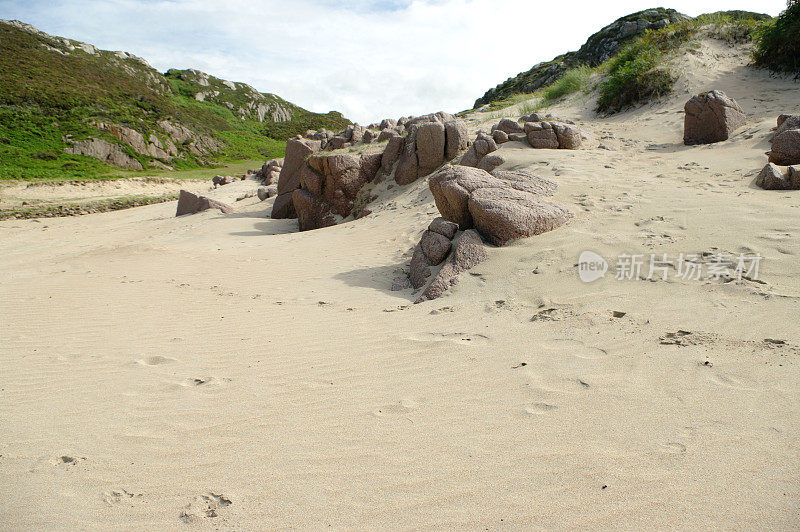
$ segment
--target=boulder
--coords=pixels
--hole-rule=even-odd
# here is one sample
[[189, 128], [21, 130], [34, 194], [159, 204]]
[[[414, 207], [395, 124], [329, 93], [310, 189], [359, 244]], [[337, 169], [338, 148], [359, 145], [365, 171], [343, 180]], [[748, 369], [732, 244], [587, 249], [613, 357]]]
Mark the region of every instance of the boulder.
[[526, 134], [522, 133], [522, 134], [509, 134], [507, 140], [513, 142], [513, 141], [526, 143], [528, 142]]
[[781, 166], [772, 163], [768, 163], [759, 174], [756, 179], [756, 185], [767, 190], [788, 190], [793, 188], [790, 175], [791, 171], [789, 167]]
[[180, 190], [176, 213], [176, 217], [188, 214], [193, 214], [210, 209], [215, 208], [226, 214], [234, 213], [234, 209], [226, 204], [204, 196], [199, 196], [184, 190]]
[[419, 244], [415, 247], [410, 265], [409, 276], [412, 287], [416, 290], [424, 286], [431, 274], [431, 263], [423, 251]]
[[475, 227], [490, 243], [501, 246], [511, 240], [538, 235], [552, 230], [564, 224], [572, 215], [568, 210], [537, 195], [513, 189], [485, 188], [474, 191], [470, 196], [468, 205]]
[[541, 149], [559, 149], [559, 144], [558, 137], [550, 122], [539, 122], [537, 123], [527, 122], [524, 127], [528, 142], [532, 148]]
[[363, 143], [371, 143], [377, 138], [378, 134], [368, 129], [364, 131], [362, 142], [363, 140]]
[[417, 130], [416, 135], [416, 145], [418, 165], [418, 173], [417, 177], [425, 176], [431, 173], [442, 165], [444, 161], [445, 149], [445, 125], [439, 122], [422, 123]]
[[783, 114], [778, 117], [777, 124], [777, 129], [775, 135], [776, 136], [788, 130], [796, 129], [800, 129], [800, 115], [791, 115]]
[[[406, 120], [403, 124], [406, 128], [410, 128], [411, 126], [434, 122], [443, 123], [457, 119], [452, 113], [440, 112], [424, 115]], [[401, 125], [399, 121], [397, 125]]]
[[419, 303], [440, 297], [444, 292], [457, 283], [459, 274], [473, 267], [483, 261], [489, 256], [485, 245], [479, 234], [473, 230], [466, 230], [455, 243], [452, 252], [438, 273], [421, 296], [414, 303]]
[[270, 197], [268, 193], [268, 191], [266, 187], [259, 187], [257, 191], [257, 196], [260, 201], [264, 201]]
[[780, 165], [791, 165], [800, 164], [800, 129], [783, 129], [779, 128], [780, 132], [776, 134], [772, 141], [771, 150], [769, 156], [769, 162]]
[[505, 143], [509, 141], [509, 135], [505, 132], [498, 129], [492, 132], [492, 137], [498, 145]]
[[506, 162], [504, 156], [493, 154], [489, 154], [482, 158], [477, 167], [488, 172], [492, 172], [496, 168]]
[[407, 289], [412, 287], [410, 280], [408, 275], [401, 275], [394, 278], [392, 283], [391, 290], [394, 291], [399, 291]]
[[684, 144], [688, 145], [707, 144], [727, 140], [735, 131], [746, 123], [746, 116], [736, 101], [728, 97], [721, 91], [714, 91], [700, 94], [690, 99], [685, 105]]
[[517, 133], [521, 133], [524, 131], [517, 121], [506, 118], [503, 118], [496, 126], [495, 131], [501, 131], [507, 134]]
[[398, 132], [393, 129], [383, 129], [378, 136], [377, 141], [382, 142], [391, 139], [392, 137], [396, 137], [400, 136]]
[[393, 128], [397, 126], [397, 120], [391, 119], [383, 119], [380, 124], [378, 129], [382, 131], [387, 129], [388, 128]]
[[451, 247], [451, 242], [449, 238], [439, 233], [427, 230], [422, 235], [419, 245], [431, 265], [439, 265], [447, 256]]
[[556, 122], [552, 122], [553, 129], [555, 130], [559, 145], [559, 149], [570, 149], [572, 150], [579, 149], [581, 145], [581, 132], [576, 126], [564, 123]]
[[430, 223], [428, 230], [440, 234], [451, 240], [452, 240], [458, 230], [458, 226], [457, 224], [442, 217], [437, 217]]
[[396, 134], [396, 136], [390, 137], [382, 155], [381, 164], [382, 169], [385, 174], [389, 174], [391, 171], [394, 165], [399, 159], [404, 146], [404, 139]]
[[294, 208], [297, 214], [299, 230], [306, 231], [335, 225], [335, 218], [330, 212], [329, 206], [325, 204], [321, 197], [313, 195], [306, 190], [298, 189], [293, 192], [292, 197]]
[[400, 185], [406, 185], [415, 181], [418, 177], [419, 164], [416, 147], [416, 130], [412, 129], [404, 139], [404, 142], [395, 172], [395, 181]]
[[444, 122], [445, 129], [446, 141], [444, 160], [447, 161], [453, 160], [462, 151], [469, 147], [469, 136], [466, 123], [462, 120], [457, 119]]
[[545, 178], [539, 177], [524, 170], [495, 170], [491, 172], [492, 176], [508, 183], [508, 187], [544, 196], [552, 196], [558, 188], [558, 184]]
[[280, 172], [277, 188], [278, 195], [273, 206], [271, 217], [276, 219], [296, 217], [292, 201], [292, 193], [300, 187], [300, 172], [305, 163], [305, 159], [311, 154], [321, 149], [321, 141], [305, 139], [289, 139], [286, 145], [286, 153], [283, 166]]

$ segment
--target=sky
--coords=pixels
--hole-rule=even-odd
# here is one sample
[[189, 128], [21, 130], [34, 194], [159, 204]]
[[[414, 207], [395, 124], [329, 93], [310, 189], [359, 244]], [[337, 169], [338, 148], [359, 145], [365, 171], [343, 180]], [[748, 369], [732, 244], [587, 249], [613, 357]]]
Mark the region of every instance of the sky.
[[18, 19], [51, 34], [87, 42], [103, 49], [127, 51], [143, 58], [162, 73], [170, 68], [195, 68], [223, 79], [244, 82], [315, 112], [339, 111], [352, 120], [366, 124], [382, 119], [440, 111], [456, 112], [471, 108], [478, 97], [504, 80], [567, 51], [577, 50], [590, 35], [621, 16], [660, 5], [692, 16], [713, 11], [739, 9], [776, 15], [787, 6], [785, 0], [580, 1], [544, 2], [532, 0], [20, 0], [0, 0], [0, 19]]

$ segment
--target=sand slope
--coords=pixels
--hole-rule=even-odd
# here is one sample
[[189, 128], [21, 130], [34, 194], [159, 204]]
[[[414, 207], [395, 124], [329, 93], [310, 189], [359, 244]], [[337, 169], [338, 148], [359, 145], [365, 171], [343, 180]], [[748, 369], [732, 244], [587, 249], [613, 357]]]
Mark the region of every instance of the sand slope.
[[[392, 278], [410, 259], [410, 250], [436, 212], [425, 182], [383, 191], [369, 218], [299, 235], [294, 221], [267, 219], [271, 201], [236, 201], [236, 215], [211, 212], [175, 219], [173, 203], [74, 218], [1, 222], [2, 260], [2, 401], [0, 405], [0, 521], [5, 529], [179, 529], [189, 527], [247, 530], [274, 528], [431, 528], [797, 528], [800, 502], [800, 330], [797, 319], [800, 302], [800, 193], [762, 191], [753, 186], [777, 114], [800, 108], [798, 85], [744, 68], [744, 56], [714, 42], [684, 62], [686, 87], [666, 101], [607, 119], [595, 117], [579, 97], [552, 112], [577, 119], [597, 140], [579, 152], [536, 150], [511, 143], [502, 146], [507, 168], [526, 168], [560, 183], [556, 198], [577, 214], [564, 228], [496, 250], [443, 299], [414, 306], [411, 292], [389, 292]], [[761, 253], [760, 282], [606, 280], [582, 284], [575, 266], [580, 251], [590, 249], [611, 260], [621, 253]], [[729, 142], [689, 149], [681, 143], [682, 104], [690, 92], [719, 88], [738, 100], [749, 116], [748, 127]], [[213, 193], [230, 202], [251, 184], [241, 181]]]

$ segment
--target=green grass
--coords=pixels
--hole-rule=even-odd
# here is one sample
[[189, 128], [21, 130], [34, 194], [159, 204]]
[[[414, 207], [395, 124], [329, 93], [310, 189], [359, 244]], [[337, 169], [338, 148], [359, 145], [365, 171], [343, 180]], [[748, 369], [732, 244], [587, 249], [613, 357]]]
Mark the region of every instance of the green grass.
[[775, 20], [761, 28], [756, 34], [756, 50], [754, 54], [755, 64], [779, 72], [788, 72], [800, 75], [800, 0], [790, 0], [787, 5], [787, 9]]
[[542, 92], [542, 106], [545, 106], [561, 98], [579, 91], [585, 88], [594, 70], [589, 67], [584, 65], [567, 71], [564, 76], [547, 87]]
[[[261, 94], [259, 102], [280, 105], [293, 112], [293, 119], [285, 123], [259, 122], [256, 115], [242, 116], [227, 107], [245, 107], [254, 96], [253, 89], [237, 83], [233, 90], [217, 78], [209, 75], [209, 87], [203, 87], [186, 71], [171, 70], [164, 76], [138, 60], [99, 50], [93, 55], [80, 50], [70, 51], [67, 44], [0, 22], [0, 179], [94, 179], [138, 174], [124, 171], [88, 157], [66, 154], [67, 137], [77, 140], [93, 137], [121, 145], [124, 151], [141, 162], [147, 175], [164, 173], [148, 157], [137, 154], [115, 138], [90, 125], [95, 121], [131, 127], [146, 137], [153, 133], [164, 141], [167, 136], [156, 123], [164, 119], [184, 125], [198, 134], [213, 137], [223, 145], [220, 151], [201, 157], [194, 156], [187, 147], [176, 143], [180, 156], [167, 163], [180, 171], [219, 166], [240, 160], [266, 159], [283, 156], [287, 139], [310, 129], [326, 128], [339, 130], [351, 123], [338, 113], [312, 113], [270, 94]], [[198, 102], [193, 95], [206, 90], [220, 91], [214, 101]]]

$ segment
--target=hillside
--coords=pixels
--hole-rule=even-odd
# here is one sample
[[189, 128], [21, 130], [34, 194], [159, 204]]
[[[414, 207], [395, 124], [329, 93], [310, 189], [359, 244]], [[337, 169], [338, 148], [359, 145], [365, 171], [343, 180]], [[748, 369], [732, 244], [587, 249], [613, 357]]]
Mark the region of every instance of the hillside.
[[350, 123], [339, 113], [318, 114], [310, 112], [275, 95], [262, 93], [247, 84], [223, 80], [195, 70], [170, 70], [164, 74], [158, 72], [143, 59], [125, 52], [100, 50], [92, 45], [61, 37], [51, 36], [19, 21], [0, 21], [0, 38], [4, 50], [0, 57], [0, 178], [20, 179], [66, 177], [83, 178], [117, 174], [121, 170], [184, 170], [244, 159], [263, 159], [282, 155], [286, 139], [309, 129], [323, 128], [339, 129]]
[[770, 15], [739, 11], [731, 11], [702, 15], [694, 19], [671, 9], [655, 8], [631, 14], [618, 19], [588, 38], [586, 42], [578, 51], [566, 53], [546, 62], [539, 63], [526, 72], [522, 72], [489, 90], [475, 102], [474, 109], [485, 105], [502, 106], [502, 101], [511, 99], [517, 95], [533, 93], [554, 84], [572, 72], [580, 71], [584, 77], [589, 69], [603, 68], [608, 62], [649, 34], [662, 32], [663, 41], [679, 43], [686, 38], [690, 28], [709, 23], [722, 23], [729, 25], [752, 24], [771, 19]]

